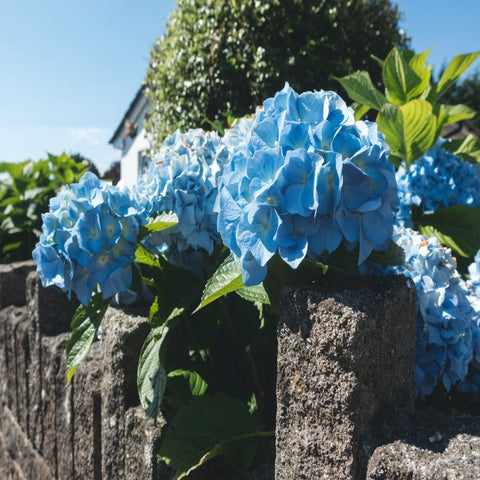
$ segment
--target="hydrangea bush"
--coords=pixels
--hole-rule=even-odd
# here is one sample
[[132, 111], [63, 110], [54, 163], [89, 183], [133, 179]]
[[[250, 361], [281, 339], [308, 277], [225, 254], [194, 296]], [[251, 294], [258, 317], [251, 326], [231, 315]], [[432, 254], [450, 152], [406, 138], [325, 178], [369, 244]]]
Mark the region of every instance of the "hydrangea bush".
[[322, 254], [334, 252], [342, 242], [350, 251], [359, 244], [359, 263], [363, 262], [374, 249], [387, 250], [392, 234], [393, 212], [398, 204], [393, 167], [388, 161], [384, 138], [373, 123], [355, 122], [353, 112], [335, 92], [308, 92], [298, 95], [287, 83], [283, 90], [264, 102], [263, 109], [258, 112], [243, 141], [232, 148], [232, 157], [219, 180], [219, 192], [215, 206], [218, 216], [218, 229], [225, 244], [241, 262], [244, 285], [255, 285], [261, 283], [266, 275], [268, 261], [277, 253], [291, 268], [296, 268], [307, 255], [318, 259]]
[[[422, 130], [397, 141], [399, 136], [423, 123], [407, 122], [400, 133], [387, 110], [395, 111], [396, 118], [417, 114], [425, 116], [426, 100], [414, 98], [422, 92], [413, 85], [414, 96], [392, 91], [389, 98], [357, 87], [353, 88], [379, 110], [379, 125], [387, 125], [397, 166], [406, 161], [396, 174], [401, 189], [399, 200], [394, 166], [389, 162], [389, 148], [375, 123], [356, 120], [352, 109], [333, 91], [296, 92], [287, 84], [251, 116], [238, 120], [223, 136], [198, 129], [170, 134], [152, 159], [149, 168], [133, 192], [110, 186], [89, 173], [50, 201], [50, 212], [44, 215], [43, 234], [33, 254], [44, 285], [57, 285], [69, 294], [73, 291], [82, 302], [72, 322], [73, 335], [67, 346], [68, 379], [90, 348], [113, 294], [148, 289], [154, 298], [149, 317], [151, 329], [141, 352], [136, 376], [140, 400], [147, 414], [155, 418], [164, 398], [178, 415], [160, 450], [160, 457], [175, 467], [180, 477], [220, 451], [242, 456], [240, 463], [250, 464], [258, 436], [273, 435], [275, 338], [278, 318], [278, 286], [284, 281], [301, 281], [314, 281], [341, 257], [346, 257], [348, 266], [379, 273], [392, 272], [409, 276], [417, 286], [417, 335], [415, 368], [417, 397], [429, 396], [438, 386], [470, 393], [480, 392], [480, 252], [471, 266], [468, 282], [459, 275], [452, 251], [441, 244], [454, 245], [465, 259], [473, 258], [472, 245], [480, 246], [480, 232], [473, 221], [480, 214], [478, 166], [464, 163], [443, 148], [430, 151], [437, 129], [428, 123], [428, 141], [409, 143], [406, 138], [423, 138]], [[430, 237], [400, 225], [416, 222], [409, 214], [415, 207], [430, 219]], [[187, 466], [175, 448], [190, 439], [193, 451]], [[238, 431], [223, 427], [222, 417], [243, 428], [241, 449], [234, 450]], [[205, 428], [220, 442], [214, 449], [197, 440]], [[197, 415], [198, 408], [215, 410], [219, 423]], [[422, 55], [412, 57], [412, 67], [428, 80], [430, 73], [421, 71]], [[429, 213], [442, 207], [447, 210], [446, 222]], [[386, 60], [406, 68], [398, 51]], [[459, 205], [466, 210], [447, 212], [451, 205]], [[371, 266], [374, 258], [389, 267]], [[445, 123], [447, 109], [437, 115]], [[364, 85], [363, 77], [354, 81]]]

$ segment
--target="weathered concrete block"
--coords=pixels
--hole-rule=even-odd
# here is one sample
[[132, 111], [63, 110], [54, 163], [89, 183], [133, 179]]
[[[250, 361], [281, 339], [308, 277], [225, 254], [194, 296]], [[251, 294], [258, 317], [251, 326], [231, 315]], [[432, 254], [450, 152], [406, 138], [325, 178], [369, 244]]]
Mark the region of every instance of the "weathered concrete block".
[[35, 264], [32, 259], [31, 261], [19, 262], [8, 264], [0, 264], [0, 309], [10, 305], [23, 306], [26, 302], [26, 278], [29, 273], [35, 269]]
[[56, 287], [43, 288], [37, 272], [31, 272], [27, 277], [27, 307], [29, 314], [30, 325], [28, 335], [31, 362], [29, 370], [29, 382], [30, 402], [29, 431], [31, 441], [39, 452], [43, 452], [42, 407], [42, 392], [43, 388], [42, 367], [43, 362], [41, 344], [41, 337], [55, 335], [70, 331], [71, 320], [78, 305], [77, 301], [70, 301], [65, 293]]
[[53, 337], [42, 337], [42, 390], [41, 394], [42, 428], [43, 436], [42, 455], [57, 478], [73, 478], [73, 440], [72, 407], [72, 385], [66, 386], [65, 356], [66, 344], [70, 334], [63, 334]]
[[101, 480], [101, 376], [102, 372], [101, 363], [101, 351], [99, 343], [95, 343], [86, 359], [77, 367], [73, 380], [73, 403], [74, 425], [74, 478], [80, 480], [84, 479]]
[[28, 384], [29, 364], [30, 360], [29, 355], [28, 337], [29, 321], [24, 308], [22, 314], [18, 315], [14, 332], [15, 352], [16, 395], [17, 421], [28, 437], [29, 425], [29, 395]]
[[376, 449], [368, 462], [367, 480], [436, 480], [440, 479], [451, 480], [471, 480], [480, 478], [480, 417], [450, 414], [428, 409], [419, 411], [401, 412], [392, 419], [389, 425], [383, 425], [381, 443], [386, 443]]
[[147, 417], [141, 406], [129, 408], [125, 416], [125, 480], [136, 480], [140, 478], [146, 480], [153, 480], [157, 479], [166, 480], [172, 478], [172, 470], [163, 465], [159, 465], [157, 461], [157, 456], [160, 444], [162, 428], [166, 424], [160, 414], [157, 420], [157, 425], [155, 426], [153, 420]]
[[349, 278], [337, 289], [326, 284], [320, 288], [306, 287], [285, 287], [281, 296], [281, 322], [278, 335], [276, 464], [275, 480], [306, 479], [359, 479], [365, 477], [368, 456], [364, 450], [363, 441], [376, 425], [398, 408], [412, 405], [414, 394], [414, 354], [416, 317], [414, 285], [402, 276]]
[[141, 348], [149, 330], [148, 321], [142, 310], [132, 310], [124, 311], [114, 308], [109, 308], [103, 321], [102, 340], [102, 364], [103, 374], [101, 386], [102, 397], [101, 402], [102, 428], [102, 478], [125, 478], [125, 415], [128, 408], [139, 404], [136, 382], [136, 371]]
[[[0, 420], [0, 424], [2, 427], [2, 441], [5, 450], [4, 457], [7, 458], [13, 471], [18, 475], [17, 479], [38, 480], [53, 480], [54, 477], [50, 469], [42, 457], [36, 452], [31, 443], [23, 432], [9, 408], [5, 406], [1, 411]], [[1, 451], [2, 447], [0, 444], [0, 460], [2, 456]]]

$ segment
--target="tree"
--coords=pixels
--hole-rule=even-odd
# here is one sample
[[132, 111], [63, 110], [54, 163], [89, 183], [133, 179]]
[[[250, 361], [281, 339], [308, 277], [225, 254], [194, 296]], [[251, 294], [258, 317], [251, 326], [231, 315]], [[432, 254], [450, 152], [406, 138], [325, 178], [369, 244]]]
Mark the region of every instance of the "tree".
[[118, 185], [116, 184], [120, 181], [120, 177], [121, 165], [120, 161], [116, 161], [111, 163], [109, 169], [105, 171], [105, 172], [101, 178], [108, 181], [111, 181], [113, 185]]
[[151, 109], [146, 128], [152, 132], [157, 143], [177, 128], [208, 127], [215, 121], [226, 127], [228, 114], [239, 117], [251, 112], [266, 98], [282, 88], [286, 80], [298, 91], [328, 89], [340, 89], [333, 77], [347, 74], [357, 69], [378, 70], [371, 68], [375, 61], [370, 55], [385, 57], [394, 45], [405, 47], [409, 40], [397, 26], [401, 16], [396, 5], [389, 0], [270, 0], [263, 2], [256, 0], [178, 0], [178, 8], [171, 14], [165, 35], [157, 40], [151, 51], [150, 64], [145, 81], [147, 95], [151, 102]]

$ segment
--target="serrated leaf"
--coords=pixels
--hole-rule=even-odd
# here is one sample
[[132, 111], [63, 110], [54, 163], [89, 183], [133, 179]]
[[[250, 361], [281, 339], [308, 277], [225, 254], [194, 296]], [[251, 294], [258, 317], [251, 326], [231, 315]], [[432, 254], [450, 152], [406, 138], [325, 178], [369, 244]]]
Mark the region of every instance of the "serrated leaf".
[[449, 140], [442, 144], [442, 148], [443, 148], [459, 156], [463, 161], [467, 161], [471, 163], [480, 163], [480, 140], [474, 135], [471, 134], [463, 139]]
[[153, 222], [141, 227], [139, 235], [139, 240], [141, 240], [150, 234], [154, 232], [158, 232], [174, 226], [178, 224], [178, 216], [173, 213], [163, 213], [154, 218]]
[[467, 54], [459, 55], [455, 56], [443, 73], [438, 84], [431, 92], [428, 99], [431, 103], [435, 103], [447, 91], [453, 86], [458, 79], [480, 55], [480, 51]]
[[200, 304], [193, 313], [194, 313], [220, 297], [229, 293], [237, 290], [243, 286], [243, 282], [240, 262], [231, 255], [225, 259], [225, 260], [209, 280], [208, 280], [202, 295]]
[[66, 345], [66, 357], [67, 383], [70, 381], [77, 367], [88, 353], [96, 337], [100, 325], [105, 313], [111, 302], [113, 297], [105, 299], [104, 300], [100, 292], [93, 295], [87, 306], [81, 305], [78, 307], [71, 324], [72, 334]]
[[463, 257], [473, 258], [480, 247], [480, 209], [469, 206], [455, 206], [443, 209], [439, 209], [432, 213], [422, 215], [416, 223], [421, 233], [431, 237], [432, 236], [437, 237], [442, 244], [450, 248], [458, 254]]
[[247, 407], [241, 401], [218, 392], [214, 397], [203, 396], [193, 397], [190, 402], [174, 419], [170, 428], [167, 432], [159, 452], [159, 461], [164, 461], [176, 470], [176, 478], [180, 480], [207, 461], [219, 455], [224, 455], [227, 463], [235, 462], [235, 467], [246, 468], [252, 463], [259, 437], [273, 434], [273, 432], [260, 432], [253, 417], [248, 411]]
[[404, 59], [397, 48], [393, 48], [388, 55], [383, 66], [382, 77], [388, 93], [387, 98], [390, 102], [401, 105], [406, 103], [416, 95], [414, 95], [422, 83], [422, 79], [409, 65]]
[[155, 419], [157, 416], [159, 407], [164, 395], [167, 379], [166, 373], [160, 358], [160, 350], [162, 346], [162, 337], [159, 338], [155, 336], [154, 332], [150, 332], [142, 348], [139, 360], [137, 372], [137, 388], [141, 404], [147, 415]]
[[445, 125], [467, 119], [473, 118], [475, 115], [475, 111], [465, 105], [460, 104], [454, 105], [438, 104], [436, 105], [437, 117], [437, 132], [440, 133], [441, 128]]
[[168, 373], [168, 379], [176, 379], [181, 380], [183, 385], [179, 388], [184, 389], [184, 388], [188, 389], [189, 397], [194, 396], [199, 396], [204, 394], [208, 388], [208, 384], [197, 372], [188, 370], [178, 369], [180, 370], [175, 370]]
[[368, 73], [369, 72], [357, 72], [341, 78], [336, 78], [347, 92], [349, 96], [353, 101], [366, 106], [378, 110], [386, 103], [386, 99], [384, 95], [375, 88]]
[[436, 118], [433, 114], [431, 105], [425, 100], [417, 99], [409, 102], [399, 107], [387, 103], [382, 109], [377, 118], [379, 130], [386, 135], [386, 140], [392, 151], [392, 154], [401, 158], [408, 164], [417, 159], [430, 149], [434, 142], [436, 137]]
[[421, 80], [416, 86], [412, 86], [410, 90], [407, 93], [408, 98], [411, 99], [421, 96], [423, 97], [423, 94], [428, 87], [429, 89], [431, 74], [432, 66], [427, 64], [426, 63], [426, 59], [431, 50], [431, 49], [419, 54], [414, 54], [408, 62], [410, 67]]
[[243, 286], [236, 290], [236, 293], [241, 297], [248, 301], [254, 302], [258, 302], [262, 304], [270, 304], [270, 300], [268, 295], [263, 285], [264, 284], [260, 284], [255, 286]]

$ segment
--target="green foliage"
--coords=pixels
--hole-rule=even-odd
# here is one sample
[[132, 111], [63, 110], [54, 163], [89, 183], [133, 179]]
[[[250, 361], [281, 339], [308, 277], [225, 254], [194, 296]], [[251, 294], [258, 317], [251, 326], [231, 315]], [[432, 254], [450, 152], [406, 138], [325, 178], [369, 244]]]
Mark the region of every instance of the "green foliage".
[[415, 221], [416, 227], [421, 233], [431, 237], [433, 236], [438, 238], [441, 244], [452, 249], [457, 255], [468, 258], [471, 262], [477, 252], [480, 244], [480, 209], [469, 206], [454, 206], [443, 209], [438, 209], [434, 212], [423, 215]]
[[480, 52], [456, 56], [446, 68], [437, 84], [432, 84], [431, 73], [432, 67], [425, 62], [429, 51], [417, 54], [409, 50], [400, 51], [394, 47], [384, 61], [380, 63], [382, 67], [382, 77], [385, 88], [385, 95], [378, 91], [365, 72], [358, 72], [338, 79], [353, 101], [357, 103], [356, 112], [365, 114], [370, 108], [378, 111], [376, 119], [380, 131], [385, 134], [387, 143], [391, 148], [391, 162], [398, 166], [403, 159], [407, 166], [427, 152], [436, 142], [444, 125], [473, 117], [476, 112], [464, 105], [444, 105], [437, 102], [451, 88], [461, 75], [478, 57]]
[[67, 343], [66, 348], [66, 359], [67, 383], [71, 380], [77, 367], [86, 356], [97, 336], [98, 330], [104, 315], [112, 300], [112, 297], [103, 300], [102, 293], [96, 293], [92, 297], [88, 306], [81, 305], [78, 307], [71, 324], [72, 334]]
[[463, 139], [454, 140], [450, 140], [446, 142], [442, 145], [443, 148], [450, 151], [461, 158], [463, 161], [467, 161], [471, 163], [480, 163], [480, 140], [473, 135], [469, 135]]
[[[342, 76], [359, 69], [372, 71], [376, 61], [370, 55], [385, 56], [395, 44], [405, 48], [408, 40], [399, 30], [398, 23], [401, 16], [396, 5], [389, 0], [352, 1], [348, 0], [270, 0], [262, 2], [254, 0], [237, 1], [221, 0], [178, 0], [178, 7], [171, 15], [164, 37], [158, 39], [151, 52], [150, 63], [145, 82], [147, 95], [151, 102], [151, 114], [146, 127], [154, 134], [157, 144], [179, 127], [183, 131], [193, 127], [221, 129], [228, 124], [228, 116], [239, 117], [252, 112], [263, 100], [282, 88], [286, 80], [298, 91], [331, 89], [335, 87], [333, 76]], [[378, 74], [373, 79], [374, 85], [381, 79]]]
[[220, 393], [212, 397], [206, 396], [194, 397], [185, 409], [175, 418], [171, 427], [167, 432], [159, 453], [159, 460], [163, 460], [176, 470], [176, 478], [180, 480], [207, 461], [219, 455], [224, 455], [227, 463], [234, 468], [248, 467], [252, 461], [255, 453], [258, 440], [261, 436], [271, 436], [274, 432], [263, 432], [258, 429], [257, 423], [244, 404], [236, 399]]
[[87, 162], [78, 162], [65, 154], [57, 156], [49, 154], [47, 159], [41, 160], [35, 162], [30, 160], [19, 163], [0, 163], [0, 263], [8, 263], [23, 260], [31, 259], [31, 254], [41, 232], [42, 219], [41, 214], [47, 212], [49, 199], [54, 196], [63, 185], [78, 181], [88, 167]]
[[[442, 99], [442, 102], [454, 104], [465, 104], [477, 112], [480, 112], [480, 69], [479, 68], [460, 82], [458, 82], [453, 86], [451, 90], [446, 92]], [[478, 115], [471, 120], [476, 127], [480, 129], [480, 116]]]

